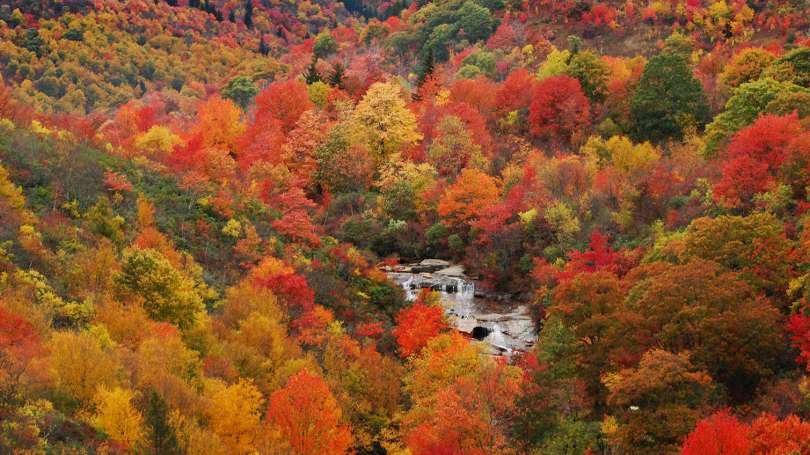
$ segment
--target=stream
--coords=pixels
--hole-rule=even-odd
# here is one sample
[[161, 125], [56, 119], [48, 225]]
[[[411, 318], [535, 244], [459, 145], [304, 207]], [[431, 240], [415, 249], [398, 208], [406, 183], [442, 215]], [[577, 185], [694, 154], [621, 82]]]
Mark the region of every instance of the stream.
[[413, 301], [422, 289], [428, 288], [440, 293], [441, 301], [448, 322], [456, 329], [481, 343], [486, 354], [510, 356], [514, 353], [530, 350], [537, 339], [536, 326], [527, 305], [509, 301], [496, 301], [482, 297], [482, 293], [476, 293], [475, 281], [466, 276], [462, 267], [442, 260], [426, 259], [419, 263], [381, 267], [388, 277], [403, 288], [409, 301]]

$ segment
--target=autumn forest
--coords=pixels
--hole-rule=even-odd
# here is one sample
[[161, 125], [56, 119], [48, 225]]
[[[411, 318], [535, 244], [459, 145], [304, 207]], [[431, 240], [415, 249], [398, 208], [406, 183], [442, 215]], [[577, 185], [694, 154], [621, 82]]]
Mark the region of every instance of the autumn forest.
[[798, 0], [0, 0], [0, 455], [668, 455], [810, 455], [810, 1]]

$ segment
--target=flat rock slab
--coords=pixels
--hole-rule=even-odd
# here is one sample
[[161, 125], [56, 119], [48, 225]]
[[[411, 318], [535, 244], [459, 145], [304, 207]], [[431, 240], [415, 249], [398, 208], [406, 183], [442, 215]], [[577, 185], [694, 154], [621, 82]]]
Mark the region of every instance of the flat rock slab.
[[426, 272], [430, 273], [450, 267], [451, 263], [447, 261], [439, 259], [425, 259], [417, 264], [410, 265], [411, 269], [413, 273], [419, 273]]
[[452, 277], [459, 278], [467, 278], [464, 272], [464, 268], [460, 265], [454, 265], [434, 272], [434, 274], [439, 275]]
[[452, 308], [448, 308], [446, 312], [453, 326], [465, 333], [472, 334], [476, 327], [484, 327], [492, 331], [497, 326], [499, 333], [492, 332], [482, 341], [502, 349], [525, 351], [530, 350], [535, 343], [537, 337], [534, 322], [530, 315], [527, 307], [521, 306], [508, 313], [501, 314], [493, 313], [473, 313], [466, 317], [460, 315]]
[[448, 267], [452, 264], [448, 261], [439, 259], [425, 259], [420, 262], [419, 261], [419, 265], [424, 266], [435, 266], [445, 268], [443, 267]]

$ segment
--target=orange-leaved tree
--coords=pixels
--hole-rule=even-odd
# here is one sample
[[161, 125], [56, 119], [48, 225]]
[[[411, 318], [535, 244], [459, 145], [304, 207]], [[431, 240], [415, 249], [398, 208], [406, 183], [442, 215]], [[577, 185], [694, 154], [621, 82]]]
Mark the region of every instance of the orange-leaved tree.
[[267, 423], [273, 431], [279, 432], [297, 455], [308, 455], [338, 454], [346, 452], [352, 442], [352, 434], [349, 426], [343, 423], [342, 412], [336, 400], [322, 378], [303, 370], [289, 378], [286, 386], [272, 393], [270, 397], [267, 418]]
[[457, 229], [462, 229], [479, 218], [484, 209], [497, 203], [500, 192], [500, 181], [496, 178], [488, 175], [482, 171], [474, 168], [463, 169], [456, 182], [446, 190], [438, 206], [438, 212], [444, 223]]
[[398, 344], [401, 357], [406, 358], [418, 352], [426, 345], [429, 340], [439, 334], [447, 325], [443, 318], [443, 310], [437, 301], [439, 297], [434, 293], [424, 290], [411, 307], [401, 309], [396, 318], [397, 326], [392, 332]]

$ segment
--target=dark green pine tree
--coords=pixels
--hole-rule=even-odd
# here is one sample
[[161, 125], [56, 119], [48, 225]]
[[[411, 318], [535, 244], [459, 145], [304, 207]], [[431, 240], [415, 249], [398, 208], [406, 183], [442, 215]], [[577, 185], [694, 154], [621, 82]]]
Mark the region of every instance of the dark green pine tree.
[[418, 66], [418, 85], [421, 86], [432, 74], [434, 70], [435, 62], [435, 57], [433, 51], [428, 51], [423, 59]]
[[154, 455], [181, 455], [182, 451], [180, 449], [176, 435], [168, 420], [168, 407], [164, 400], [153, 390], [148, 397], [146, 404], [145, 420], [149, 431], [149, 435], [150, 453]]
[[336, 62], [333, 67], [332, 72], [329, 78], [329, 84], [335, 87], [344, 88], [343, 83], [345, 76], [345, 68], [340, 62]]
[[253, 5], [252, 0], [246, 0], [245, 6], [244, 19], [245, 24], [248, 28], [252, 28], [253, 24]]
[[685, 59], [678, 54], [664, 53], [651, 58], [647, 64], [631, 101], [630, 111], [635, 139], [660, 142], [672, 139], [680, 140], [686, 128], [703, 126], [710, 118], [708, 101], [700, 83], [694, 76]]
[[305, 75], [304, 73], [305, 80], [307, 84], [312, 84], [316, 82], [321, 81], [321, 77], [316, 68], [316, 63], [317, 59], [313, 58], [311, 62], [308, 66]]
[[258, 50], [260, 54], [265, 55], [265, 56], [269, 54], [270, 50], [265, 41], [264, 35], [262, 34], [260, 38], [259, 48]]

